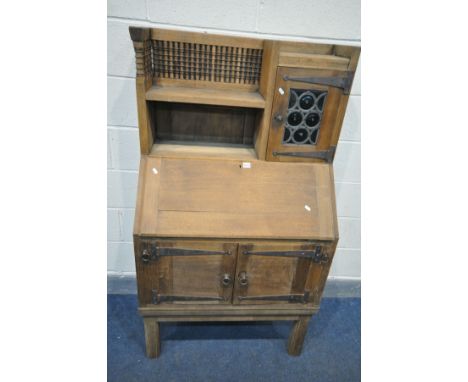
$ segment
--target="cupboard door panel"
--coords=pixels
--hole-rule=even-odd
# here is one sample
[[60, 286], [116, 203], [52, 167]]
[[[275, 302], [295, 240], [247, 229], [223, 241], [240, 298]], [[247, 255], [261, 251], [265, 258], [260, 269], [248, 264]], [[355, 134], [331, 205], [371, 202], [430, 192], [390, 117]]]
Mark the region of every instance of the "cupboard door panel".
[[136, 260], [140, 305], [155, 304], [226, 304], [231, 302], [237, 247], [236, 243], [202, 242], [194, 241], [144, 240], [136, 245]]
[[239, 245], [233, 303], [240, 304], [303, 303], [314, 302], [318, 299], [322, 289], [324, 263], [329, 264], [328, 248], [314, 244], [283, 243], [285, 244], [245, 244]]
[[273, 161], [307, 161], [330, 162], [333, 158], [336, 145], [341, 127], [342, 119], [348, 97], [341, 86], [351, 79], [349, 72], [330, 70], [301, 69], [282, 67], [278, 69], [272, 111], [272, 121], [270, 129], [267, 158]]

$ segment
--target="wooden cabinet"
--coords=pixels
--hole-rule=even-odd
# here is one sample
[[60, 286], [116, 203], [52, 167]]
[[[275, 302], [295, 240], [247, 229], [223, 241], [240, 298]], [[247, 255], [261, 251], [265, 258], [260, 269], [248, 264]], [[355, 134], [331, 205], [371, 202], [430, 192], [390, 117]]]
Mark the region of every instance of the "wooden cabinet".
[[140, 305], [147, 306], [166, 304], [272, 304], [292, 303], [303, 304], [318, 302], [321, 277], [324, 267], [330, 260], [331, 248], [322, 244], [304, 243], [224, 243], [220, 241], [208, 241], [137, 239], [135, 249]]
[[196, 303], [201, 304], [224, 304], [231, 303], [233, 283], [237, 252], [237, 244], [233, 243], [188, 241], [152, 240], [145, 239], [140, 242], [136, 241], [136, 263], [138, 275], [138, 289], [141, 305], [158, 305], [163, 303], [176, 304]]
[[319, 289], [320, 277], [323, 267], [322, 263], [326, 263], [330, 260], [327, 253], [329, 249], [320, 244], [304, 243], [286, 243], [278, 244], [250, 243], [239, 245], [236, 274], [237, 278], [234, 290], [234, 303], [241, 304], [267, 304], [290, 303], [305, 304], [316, 301], [319, 296]]
[[338, 234], [332, 164], [360, 48], [334, 45], [299, 43], [131, 27], [130, 32], [135, 49], [137, 70], [136, 83], [141, 156], [134, 228], [134, 244], [140, 314], [144, 320], [147, 355], [154, 358], [160, 353], [159, 322], [170, 321], [291, 320], [295, 322], [288, 344], [288, 354], [299, 355], [310, 317], [317, 312], [338, 240]]
[[276, 78], [268, 150], [268, 160], [283, 161], [332, 161], [342, 120], [339, 112], [341, 108], [345, 108], [352, 79], [352, 73], [344, 71], [316, 69], [305, 69], [282, 67], [278, 69]]

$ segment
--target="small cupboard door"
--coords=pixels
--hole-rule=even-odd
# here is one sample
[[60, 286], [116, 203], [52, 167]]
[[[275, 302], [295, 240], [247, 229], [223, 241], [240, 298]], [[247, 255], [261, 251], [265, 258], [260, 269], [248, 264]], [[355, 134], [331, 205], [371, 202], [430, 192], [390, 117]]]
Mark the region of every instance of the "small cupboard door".
[[318, 303], [324, 284], [328, 267], [332, 254], [329, 247], [313, 244], [288, 244], [245, 244], [239, 245], [233, 303], [238, 304], [309, 303]]
[[352, 75], [348, 72], [337, 71], [280, 67], [277, 72], [274, 100], [273, 101], [272, 115], [267, 154], [267, 159], [273, 161], [322, 161], [331, 162], [338, 137], [348, 98], [346, 94], [352, 81]]
[[182, 241], [143, 240], [137, 243], [135, 249], [140, 305], [155, 304], [225, 304], [231, 302], [237, 249], [237, 244], [233, 243]]

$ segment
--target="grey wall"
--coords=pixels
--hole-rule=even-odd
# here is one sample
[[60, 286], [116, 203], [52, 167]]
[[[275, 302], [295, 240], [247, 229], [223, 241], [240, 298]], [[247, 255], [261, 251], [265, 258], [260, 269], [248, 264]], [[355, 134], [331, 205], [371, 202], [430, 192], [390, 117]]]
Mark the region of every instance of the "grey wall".
[[[225, 0], [221, 1], [203, 0], [108, 0], [108, 62], [107, 66], [108, 106], [107, 116], [108, 150], [108, 273], [113, 274], [130, 274], [135, 272], [133, 260], [132, 233], [139, 158], [139, 147], [134, 77], [135, 73], [134, 53], [128, 31], [128, 25], [149, 26], [198, 31], [208, 31], [249, 36], [273, 37], [277, 39], [287, 39], [360, 45], [360, 2], [356, 0]], [[331, 275], [338, 278], [360, 278], [360, 183], [361, 179], [360, 168], [360, 68], [359, 64], [348, 107], [334, 164], [340, 234], [340, 240]]]

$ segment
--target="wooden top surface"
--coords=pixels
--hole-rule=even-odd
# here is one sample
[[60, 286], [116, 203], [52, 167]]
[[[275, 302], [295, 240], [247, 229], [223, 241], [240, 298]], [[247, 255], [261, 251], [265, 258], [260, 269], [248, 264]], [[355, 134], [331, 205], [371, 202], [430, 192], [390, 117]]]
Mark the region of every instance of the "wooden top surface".
[[154, 101], [175, 102], [179, 102], [200, 104], [219, 105], [240, 107], [265, 108], [265, 99], [257, 92], [248, 92], [236, 90], [222, 89], [194, 88], [170, 86], [163, 87], [159, 86], [152, 86], [146, 93], [146, 99]]
[[141, 160], [134, 233], [143, 236], [190, 238], [277, 239], [324, 240], [335, 240], [338, 236], [334, 192], [332, 167], [327, 164], [309, 163], [278, 163], [255, 160], [250, 161], [250, 168], [244, 168], [241, 160], [160, 158], [144, 156]]

